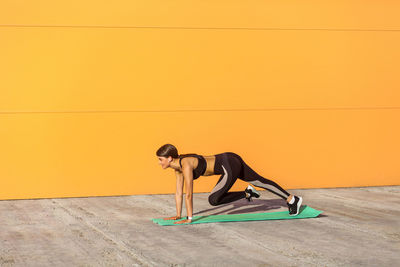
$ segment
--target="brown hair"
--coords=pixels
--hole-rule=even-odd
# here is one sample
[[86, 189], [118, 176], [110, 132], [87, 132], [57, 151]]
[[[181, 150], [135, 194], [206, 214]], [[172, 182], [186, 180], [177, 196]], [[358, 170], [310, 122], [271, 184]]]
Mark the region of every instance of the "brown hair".
[[166, 144], [162, 146], [157, 150], [156, 155], [160, 157], [166, 157], [166, 158], [170, 156], [173, 158], [178, 158], [179, 156], [177, 148], [171, 144]]

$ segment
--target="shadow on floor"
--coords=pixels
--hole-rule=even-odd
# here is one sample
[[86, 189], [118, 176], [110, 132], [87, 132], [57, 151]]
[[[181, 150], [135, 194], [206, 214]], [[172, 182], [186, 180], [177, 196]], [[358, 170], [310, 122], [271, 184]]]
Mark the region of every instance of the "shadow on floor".
[[[248, 203], [248, 200], [238, 201], [223, 205], [221, 205], [208, 209], [200, 211], [193, 213], [193, 215], [202, 215], [203, 213], [207, 213], [207, 215], [230, 214], [238, 214], [258, 212], [263, 212], [275, 209], [279, 209], [282, 207], [287, 207], [286, 201], [282, 199], [274, 199], [266, 200], [264, 199], [260, 200], [256, 199]], [[218, 210], [217, 212], [213, 213], [208, 213], [213, 211]], [[221, 210], [219, 209], [226, 207], [226, 209]], [[246, 206], [248, 208], [242, 208]]]

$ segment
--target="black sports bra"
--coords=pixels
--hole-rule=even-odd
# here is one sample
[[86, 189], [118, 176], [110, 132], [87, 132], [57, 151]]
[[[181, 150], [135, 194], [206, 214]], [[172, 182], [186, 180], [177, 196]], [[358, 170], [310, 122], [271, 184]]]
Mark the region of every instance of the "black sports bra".
[[195, 154], [186, 154], [182, 155], [179, 155], [179, 163], [182, 168], [181, 161], [182, 159], [186, 157], [196, 157], [198, 160], [198, 164], [197, 168], [193, 170], [193, 179], [196, 179], [205, 173], [207, 167], [207, 163], [203, 156]]

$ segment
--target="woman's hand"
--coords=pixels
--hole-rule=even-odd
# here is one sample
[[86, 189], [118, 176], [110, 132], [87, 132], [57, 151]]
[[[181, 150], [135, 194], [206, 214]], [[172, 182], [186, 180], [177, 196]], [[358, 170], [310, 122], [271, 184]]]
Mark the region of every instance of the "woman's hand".
[[179, 216], [176, 216], [172, 217], [164, 218], [164, 220], [174, 220], [181, 219], [181, 217]]
[[185, 219], [187, 220], [177, 221], [179, 222], [174, 222], [174, 224], [178, 224], [191, 223], [192, 221], [193, 220]]

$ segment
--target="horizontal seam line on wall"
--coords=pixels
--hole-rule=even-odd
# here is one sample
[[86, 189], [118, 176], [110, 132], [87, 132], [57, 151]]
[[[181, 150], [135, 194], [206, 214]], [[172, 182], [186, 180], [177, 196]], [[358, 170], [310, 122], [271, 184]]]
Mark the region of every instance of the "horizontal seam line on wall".
[[151, 26], [113, 26], [79, 25], [0, 25], [0, 27], [28, 28], [93, 28], [116, 29], [158, 29], [173, 30], [177, 29], [186, 30], [249, 30], [272, 31], [347, 31], [370, 32], [400, 32], [400, 29], [345, 29], [323, 28], [260, 28], [238, 27], [173, 27]]
[[356, 107], [354, 108], [349, 107], [345, 108], [282, 108], [260, 109], [225, 109], [219, 110], [215, 109], [195, 110], [132, 110], [120, 111], [116, 110], [112, 111], [113, 110], [107, 111], [8, 111], [10, 112], [5, 111], [1, 111], [0, 115], [5, 114], [26, 114], [49, 113], [51, 114], [56, 113], [153, 113], [176, 112], [251, 112], [274, 111], [302, 111], [325, 110], [393, 110], [400, 109], [400, 107]]

